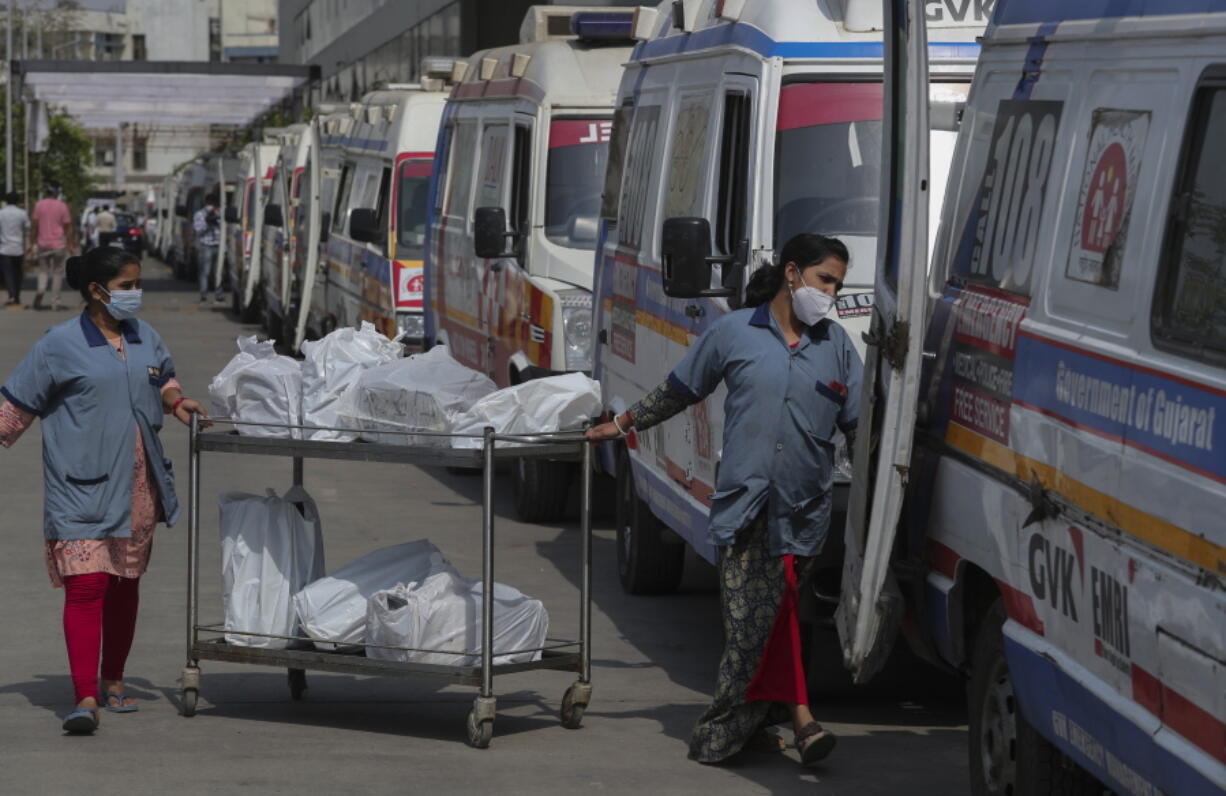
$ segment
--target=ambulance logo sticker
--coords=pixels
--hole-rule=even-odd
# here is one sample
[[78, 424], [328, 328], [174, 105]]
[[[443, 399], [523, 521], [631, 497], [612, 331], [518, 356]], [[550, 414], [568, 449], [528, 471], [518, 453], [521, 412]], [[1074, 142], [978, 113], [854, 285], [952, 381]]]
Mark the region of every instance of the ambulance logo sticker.
[[1149, 112], [1106, 109], [1098, 109], [1093, 112], [1093, 123], [1074, 224], [1070, 256], [1066, 271], [1067, 278], [1111, 289], [1118, 289], [1123, 250], [1150, 118]]

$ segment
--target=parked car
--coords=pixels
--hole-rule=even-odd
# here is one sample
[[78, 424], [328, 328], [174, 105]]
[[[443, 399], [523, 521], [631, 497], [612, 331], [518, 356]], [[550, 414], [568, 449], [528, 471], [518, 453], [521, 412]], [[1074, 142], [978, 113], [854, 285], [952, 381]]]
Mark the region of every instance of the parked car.
[[134, 214], [121, 212], [112, 212], [116, 219], [116, 227], [114, 232], [110, 234], [109, 245], [120, 246], [139, 256], [143, 254], [144, 248], [144, 236], [142, 225], [139, 220]]

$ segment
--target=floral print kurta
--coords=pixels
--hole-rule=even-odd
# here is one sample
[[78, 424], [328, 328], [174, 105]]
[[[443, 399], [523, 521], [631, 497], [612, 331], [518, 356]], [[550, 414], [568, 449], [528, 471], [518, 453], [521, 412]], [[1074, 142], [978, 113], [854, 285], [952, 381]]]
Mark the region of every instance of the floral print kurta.
[[[52, 586], [63, 587], [63, 577], [101, 572], [127, 578], [138, 578], [145, 572], [150, 557], [154, 527], [162, 518], [155, 485], [149, 466], [139, 428], [135, 436], [135, 453], [133, 463], [133, 486], [131, 516], [131, 536], [127, 538], [111, 538], [96, 540], [45, 540], [45, 559]], [[0, 445], [8, 449], [36, 419], [34, 415], [6, 402], [0, 408]], [[121, 337], [110, 341], [123, 357], [123, 341]], [[180, 389], [179, 383], [172, 378], [161, 390]]]

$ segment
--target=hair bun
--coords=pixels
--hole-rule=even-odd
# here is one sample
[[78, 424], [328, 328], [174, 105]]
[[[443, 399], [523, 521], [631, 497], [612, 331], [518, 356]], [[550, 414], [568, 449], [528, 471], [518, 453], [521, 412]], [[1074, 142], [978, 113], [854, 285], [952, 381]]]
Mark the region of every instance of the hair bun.
[[83, 266], [83, 256], [72, 256], [67, 259], [65, 267], [65, 280], [69, 287], [75, 290], [81, 290], [83, 286], [81, 283], [81, 277]]

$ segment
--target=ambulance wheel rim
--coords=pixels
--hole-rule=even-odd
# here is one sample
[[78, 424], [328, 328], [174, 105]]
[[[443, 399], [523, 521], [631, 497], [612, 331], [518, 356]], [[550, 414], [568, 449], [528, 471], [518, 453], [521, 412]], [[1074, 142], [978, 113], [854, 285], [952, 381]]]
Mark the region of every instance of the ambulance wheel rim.
[[989, 787], [991, 793], [1012, 794], [1015, 790], [1017, 778], [1016, 762], [1017, 744], [1017, 712], [1016, 700], [1006, 661], [1002, 655], [994, 661], [988, 688], [983, 701], [980, 726], [981, 736], [980, 750], [983, 780]]

